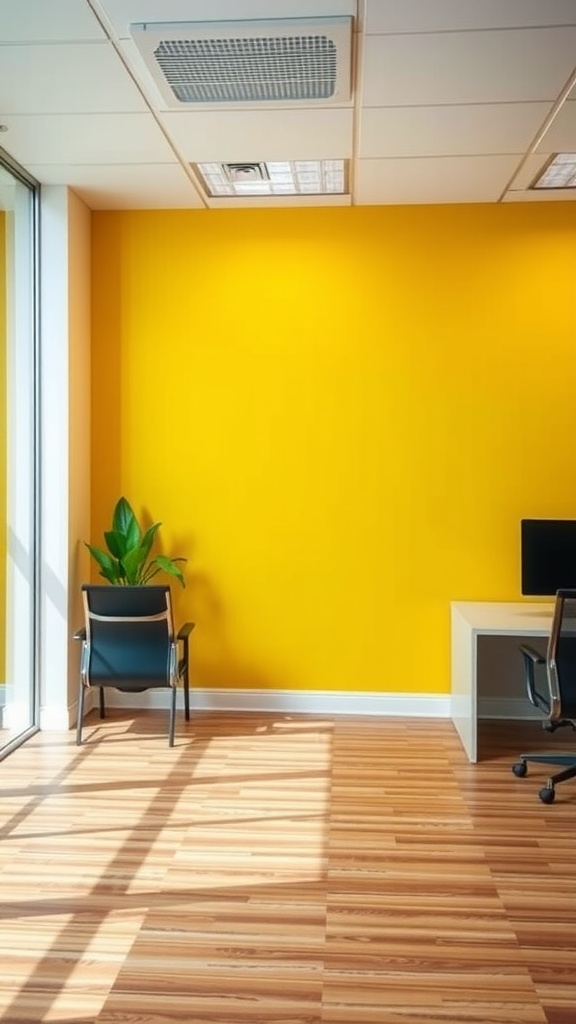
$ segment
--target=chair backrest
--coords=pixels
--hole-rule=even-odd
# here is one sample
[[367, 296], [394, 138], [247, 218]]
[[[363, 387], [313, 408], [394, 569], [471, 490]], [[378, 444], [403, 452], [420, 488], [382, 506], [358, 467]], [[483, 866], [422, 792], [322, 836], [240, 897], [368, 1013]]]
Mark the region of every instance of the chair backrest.
[[563, 719], [576, 720], [576, 589], [562, 589], [557, 592], [551, 634], [549, 640], [547, 656], [548, 677], [552, 704], [550, 716], [552, 720]]
[[121, 587], [85, 584], [82, 588], [88, 656], [86, 667], [86, 682], [93, 685], [106, 685], [128, 690], [141, 690], [154, 687], [174, 685], [175, 664], [174, 633], [169, 585]]

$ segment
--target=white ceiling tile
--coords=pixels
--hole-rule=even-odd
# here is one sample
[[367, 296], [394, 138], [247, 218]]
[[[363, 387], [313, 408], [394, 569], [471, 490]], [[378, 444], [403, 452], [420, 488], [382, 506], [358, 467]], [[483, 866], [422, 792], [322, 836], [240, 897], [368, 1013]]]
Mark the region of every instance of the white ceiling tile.
[[302, 108], [298, 110], [220, 111], [209, 113], [204, 111], [163, 113], [158, 115], [183, 156], [190, 161], [247, 161], [351, 157], [352, 150], [353, 114], [351, 109], [333, 109], [319, 110]]
[[576, 24], [576, 5], [573, 0], [480, 0], [402, 0], [384, 3], [380, 0], [366, 0], [366, 32], [372, 33], [436, 32], [488, 28], [503, 28]]
[[70, 186], [91, 209], [149, 209], [206, 208], [202, 198], [179, 165], [113, 165], [96, 167], [67, 165], [37, 165], [30, 166], [29, 171], [43, 184], [65, 184]]
[[537, 147], [537, 152], [541, 153], [564, 152], [576, 152], [576, 100], [569, 100], [562, 107]]
[[506, 187], [518, 163], [518, 156], [490, 156], [468, 157], [462, 156], [413, 159], [378, 160], [360, 160], [355, 169], [355, 202], [362, 205], [383, 204], [423, 204], [495, 202]]
[[535, 137], [551, 108], [551, 103], [526, 103], [522, 104], [486, 104], [445, 106], [364, 108], [360, 113], [359, 157], [379, 157], [461, 155], [512, 153], [523, 153]]
[[98, 8], [102, 10], [120, 37], [127, 37], [130, 23], [145, 22], [175, 22], [270, 19], [355, 15], [356, 0], [240, 0], [158, 0], [96, 0]]
[[534, 101], [554, 101], [576, 63], [576, 27], [560, 28], [461, 33], [455, 32], [427, 35], [370, 36], [366, 39], [363, 75], [363, 106], [399, 106]]
[[96, 40], [105, 38], [104, 32], [89, 6], [82, 0], [14, 0], [4, 0], [0, 5], [0, 43], [23, 42], [48, 42], [80, 40]]
[[177, 158], [151, 113], [136, 114], [113, 114], [27, 115], [3, 119], [9, 130], [4, 137], [13, 157], [26, 167], [29, 163], [87, 164], [177, 162]]
[[146, 103], [110, 43], [85, 43], [76, 45], [64, 44], [33, 45], [28, 47], [14, 46], [0, 46], [0, 92], [3, 116], [10, 114], [106, 112], [138, 112], [146, 109]]

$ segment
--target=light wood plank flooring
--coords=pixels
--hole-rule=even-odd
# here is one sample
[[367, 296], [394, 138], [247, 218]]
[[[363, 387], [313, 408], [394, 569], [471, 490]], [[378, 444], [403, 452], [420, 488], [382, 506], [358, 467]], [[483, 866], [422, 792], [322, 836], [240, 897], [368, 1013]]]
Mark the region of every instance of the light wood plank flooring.
[[75, 748], [73, 734], [41, 734], [0, 763], [0, 1019], [4, 1022], [68, 1024], [557, 1024], [576, 1023], [576, 782], [559, 787], [556, 803], [547, 807], [536, 796], [547, 769], [532, 768], [524, 780], [515, 779], [509, 768], [519, 750], [543, 743], [538, 725], [487, 723], [480, 765], [469, 766], [451, 724], [447, 721], [217, 713], [198, 713], [187, 726], [179, 716], [176, 747], [168, 749], [164, 713], [115, 711], [104, 723], [90, 717], [83, 748]]

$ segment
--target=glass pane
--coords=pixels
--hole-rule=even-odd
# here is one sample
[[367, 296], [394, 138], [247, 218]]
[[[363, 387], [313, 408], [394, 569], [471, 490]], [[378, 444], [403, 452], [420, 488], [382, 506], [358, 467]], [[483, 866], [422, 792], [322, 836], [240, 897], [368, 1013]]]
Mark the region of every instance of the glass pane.
[[35, 675], [35, 636], [36, 550], [35, 537], [35, 262], [34, 237], [36, 198], [34, 187], [1, 161], [0, 166], [0, 400], [0, 757], [36, 729], [37, 721]]

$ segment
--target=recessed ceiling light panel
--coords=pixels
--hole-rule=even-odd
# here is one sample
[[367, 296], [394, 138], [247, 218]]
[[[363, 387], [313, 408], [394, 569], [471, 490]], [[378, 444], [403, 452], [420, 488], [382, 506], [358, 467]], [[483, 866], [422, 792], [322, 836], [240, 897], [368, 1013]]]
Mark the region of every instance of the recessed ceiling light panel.
[[530, 187], [533, 189], [576, 188], [576, 153], [561, 153], [555, 155], [544, 170]]
[[224, 164], [213, 162], [200, 163], [193, 165], [203, 181], [207, 192], [213, 197], [303, 195], [330, 195], [345, 194], [347, 189], [345, 160], [308, 160], [258, 163]]

